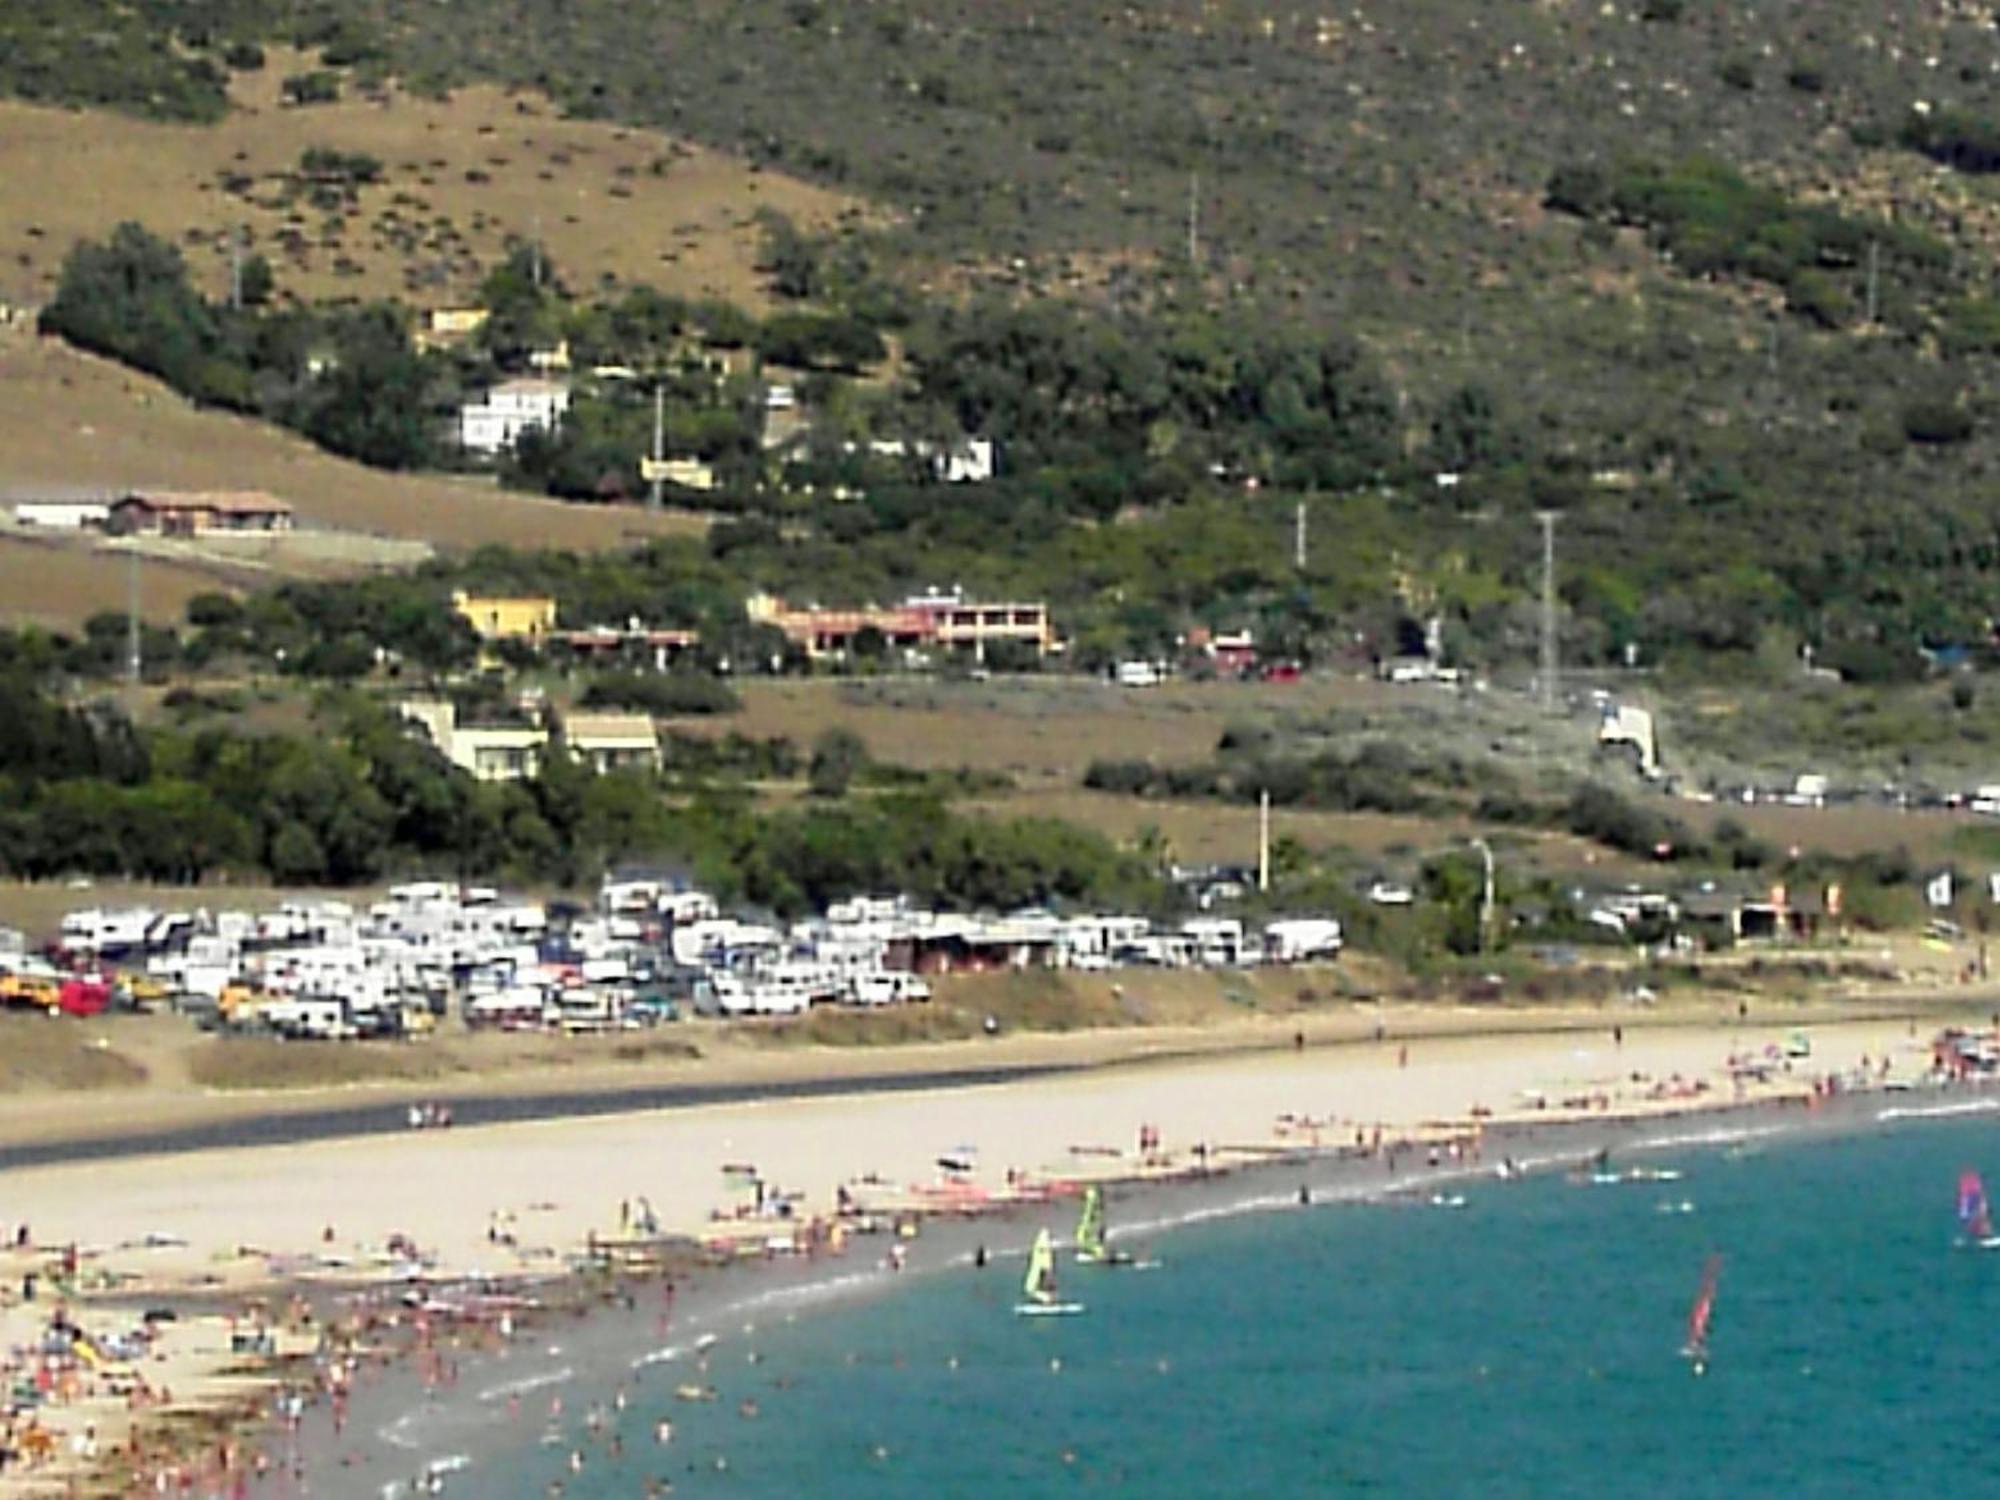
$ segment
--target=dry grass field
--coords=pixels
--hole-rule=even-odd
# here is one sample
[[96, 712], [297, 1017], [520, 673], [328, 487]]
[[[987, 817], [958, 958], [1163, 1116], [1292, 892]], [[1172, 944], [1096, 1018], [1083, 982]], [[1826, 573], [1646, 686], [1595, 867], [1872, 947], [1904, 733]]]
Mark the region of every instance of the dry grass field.
[[803, 748], [828, 727], [845, 727], [860, 735], [879, 760], [928, 769], [966, 768], [1008, 774], [1023, 790], [1076, 785], [1092, 759], [1141, 758], [1165, 765], [1198, 763], [1213, 757], [1224, 729], [1233, 721], [1321, 715], [1376, 702], [1383, 689], [1372, 681], [1327, 677], [1292, 685], [1182, 682], [1147, 690], [1122, 689], [1096, 680], [1051, 677], [962, 682], [920, 680], [748, 682], [742, 685], [743, 711], [725, 718], [676, 724], [687, 733], [787, 736]]
[[[124, 608], [128, 597], [128, 565], [124, 558], [71, 542], [53, 542], [10, 534], [0, 534], [0, 623], [11, 625], [33, 624], [58, 631], [72, 631], [96, 611]], [[150, 561], [144, 567], [141, 589], [141, 614], [146, 618], [163, 624], [181, 621], [188, 600], [198, 593], [236, 586], [249, 580], [204, 566]]]
[[1694, 827], [1705, 830], [1726, 817], [1734, 820], [1755, 836], [1783, 850], [1795, 847], [1843, 855], [1906, 848], [1918, 861], [1943, 860], [1950, 853], [1954, 832], [1971, 827], [1989, 826], [1987, 820], [1970, 813], [1939, 810], [1901, 810], [1884, 806], [1804, 807], [1676, 804], [1675, 811]]
[[[1221, 803], [1153, 801], [1087, 791], [1080, 780], [1093, 758], [1141, 758], [1160, 764], [1193, 764], [1211, 759], [1224, 729], [1232, 723], [1325, 724], [1365, 716], [1377, 734], [1390, 732], [1400, 716], [1415, 742], [1455, 743], [1451, 726], [1436, 719], [1440, 698], [1359, 679], [1319, 676], [1295, 685], [1181, 682], [1138, 692], [1095, 682], [1046, 678], [957, 683], [898, 680], [756, 682], [742, 685], [743, 712], [711, 721], [688, 721], [676, 726], [692, 733], [785, 735], [803, 748], [828, 726], [851, 728], [885, 762], [931, 769], [969, 768], [1008, 775], [1014, 791], [978, 799], [968, 809], [999, 817], [1033, 813], [1067, 818], [1125, 841], [1151, 826], [1183, 859], [1241, 861], [1255, 857], [1255, 812]], [[1920, 860], [1945, 859], [1954, 833], [1979, 821], [1968, 814], [1853, 807], [1822, 809], [1673, 802], [1657, 804], [1699, 832], [1728, 816], [1773, 845], [1848, 855], [1905, 846]], [[1280, 809], [1273, 830], [1315, 849], [1342, 847], [1367, 856], [1447, 847], [1479, 831], [1469, 819], [1441, 819]], [[1488, 828], [1489, 837], [1529, 851], [1540, 868], [1644, 880], [1657, 868], [1556, 832]]]
[[[583, 293], [615, 281], [761, 306], [756, 213], [767, 205], [815, 228], [860, 211], [852, 200], [658, 134], [556, 118], [547, 100], [480, 87], [437, 102], [399, 94], [294, 109], [278, 102], [280, 79], [311, 59], [275, 51], [261, 72], [238, 77], [236, 111], [215, 127], [179, 126], [0, 102], [0, 300], [33, 305], [48, 296], [69, 247], [131, 218], [180, 243], [200, 283], [218, 295], [228, 282], [227, 230], [245, 225], [250, 248], [271, 258], [281, 293], [306, 298], [399, 296], [422, 306], [463, 303], [512, 236], [541, 238], [569, 285]], [[595, 550], [707, 525], [703, 517], [580, 506], [501, 492], [483, 481], [380, 473], [324, 454], [300, 438], [255, 421], [196, 408], [155, 380], [17, 329], [0, 332], [0, 498], [133, 487], [266, 490], [294, 504], [301, 526], [461, 549], [488, 543]], [[126, 600], [126, 562], [73, 538], [54, 548], [0, 535], [0, 619], [68, 627]], [[342, 557], [322, 548], [251, 560], [188, 556], [148, 563], [142, 609], [151, 619], [175, 620], [192, 593], [366, 570], [366, 547]], [[313, 146], [377, 157], [384, 172], [344, 218], [282, 201], [302, 153]], [[296, 253], [279, 243], [288, 229], [304, 237]]]
[[[488, 483], [437, 476], [390, 474], [331, 456], [282, 429], [223, 412], [199, 409], [154, 379], [52, 340], [0, 333], [0, 500], [127, 487], [266, 490], [294, 505], [301, 528], [347, 531], [459, 549], [487, 543], [596, 550], [631, 544], [653, 534], [703, 529], [706, 519], [681, 512], [652, 517], [634, 508], [584, 506], [501, 491]], [[52, 547], [0, 534], [0, 618], [72, 626], [100, 609], [125, 607], [127, 566], [122, 556], [75, 537]], [[272, 567], [234, 567], [191, 557], [173, 562], [148, 559], [143, 609], [151, 619], [177, 619], [187, 596], [207, 588], [273, 582]], [[366, 564], [301, 551], [279, 567], [285, 577], [360, 571]]]
[[[280, 291], [307, 298], [399, 296], [424, 306], [464, 302], [511, 237], [541, 239], [570, 286], [586, 292], [611, 279], [759, 307], [765, 298], [755, 264], [760, 237], [753, 217], [766, 206], [816, 228], [861, 210], [854, 200], [657, 133], [559, 118], [547, 99], [485, 87], [464, 88], [443, 102], [390, 91], [377, 103], [348, 90], [338, 103], [291, 108], [279, 101], [282, 78], [312, 65], [311, 58], [277, 49], [260, 72], [236, 76], [233, 113], [213, 127], [158, 124], [112, 115], [0, 103], [0, 299], [44, 301], [71, 245], [130, 218], [179, 243], [200, 283], [218, 295], [228, 286], [228, 231], [244, 225], [250, 247], [270, 258]], [[380, 182], [360, 188], [357, 208], [342, 218], [287, 199], [286, 176], [311, 147], [371, 155], [384, 165]], [[298, 251], [279, 245], [288, 229]]]

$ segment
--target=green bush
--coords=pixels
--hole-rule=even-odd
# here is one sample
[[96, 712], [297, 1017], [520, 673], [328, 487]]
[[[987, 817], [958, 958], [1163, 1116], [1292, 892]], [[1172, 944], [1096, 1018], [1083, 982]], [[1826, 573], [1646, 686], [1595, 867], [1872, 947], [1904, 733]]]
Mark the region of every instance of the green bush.
[[661, 673], [621, 672], [598, 675], [590, 681], [580, 700], [581, 706], [634, 709], [664, 717], [731, 713], [739, 710], [742, 702], [730, 687], [717, 678], [704, 674], [683, 672]]
[[1905, 404], [1902, 410], [1902, 427], [1911, 441], [1928, 445], [1946, 445], [1963, 443], [1972, 436], [1974, 429], [1973, 417], [1957, 402], [1947, 397], [1932, 397], [1915, 400]]
[[1900, 143], [1960, 172], [1984, 174], [2000, 171], [2000, 124], [1988, 117], [1953, 108], [1923, 113], [1912, 111], [1903, 124]]
[[338, 74], [324, 70], [312, 70], [302, 73], [289, 75], [282, 81], [281, 92], [286, 101], [296, 107], [337, 102], [342, 94]]

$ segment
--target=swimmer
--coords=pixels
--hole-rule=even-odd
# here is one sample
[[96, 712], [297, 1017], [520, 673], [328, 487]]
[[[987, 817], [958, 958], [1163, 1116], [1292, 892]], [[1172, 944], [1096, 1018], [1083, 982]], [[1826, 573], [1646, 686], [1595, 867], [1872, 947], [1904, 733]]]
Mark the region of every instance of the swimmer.
[[656, 1424], [654, 1431], [654, 1439], [657, 1445], [664, 1446], [672, 1441], [673, 1429], [670, 1421], [663, 1419]]

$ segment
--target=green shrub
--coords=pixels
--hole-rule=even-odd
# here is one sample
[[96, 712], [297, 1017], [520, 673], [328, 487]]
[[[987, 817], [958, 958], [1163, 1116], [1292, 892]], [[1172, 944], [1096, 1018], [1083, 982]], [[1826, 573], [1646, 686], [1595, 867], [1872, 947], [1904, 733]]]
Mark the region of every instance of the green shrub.
[[289, 75], [282, 81], [281, 91], [285, 100], [295, 106], [302, 106], [338, 102], [341, 92], [338, 75], [325, 70], [313, 70], [307, 72]]
[[1962, 443], [1972, 436], [1974, 429], [1973, 417], [1958, 402], [1946, 397], [1919, 398], [1904, 405], [1902, 412], [1902, 422], [1905, 433], [1911, 441], [1928, 445], [1946, 445]]
[[665, 673], [619, 672], [600, 675], [591, 680], [579, 701], [583, 707], [612, 707], [638, 710], [665, 717], [730, 713], [741, 709], [741, 701], [729, 686], [713, 676], [684, 672]]

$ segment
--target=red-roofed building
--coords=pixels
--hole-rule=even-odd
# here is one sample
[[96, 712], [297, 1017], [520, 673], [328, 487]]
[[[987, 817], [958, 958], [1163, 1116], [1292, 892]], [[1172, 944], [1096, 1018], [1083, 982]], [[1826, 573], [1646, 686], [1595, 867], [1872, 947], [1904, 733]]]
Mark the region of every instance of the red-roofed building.
[[293, 530], [293, 510], [289, 504], [263, 492], [189, 492], [147, 491], [128, 493], [109, 507], [108, 529], [116, 533], [188, 536], [222, 533], [247, 534], [280, 534]]

